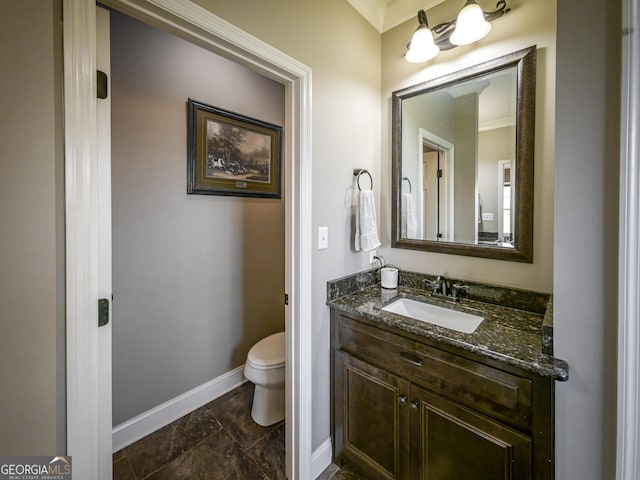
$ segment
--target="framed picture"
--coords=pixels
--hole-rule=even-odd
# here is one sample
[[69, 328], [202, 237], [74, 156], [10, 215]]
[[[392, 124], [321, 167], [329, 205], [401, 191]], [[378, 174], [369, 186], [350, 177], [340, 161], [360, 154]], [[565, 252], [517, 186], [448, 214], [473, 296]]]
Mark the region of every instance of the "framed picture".
[[255, 197], [281, 198], [281, 145], [282, 127], [238, 114], [188, 98], [188, 123], [187, 194], [198, 194]]

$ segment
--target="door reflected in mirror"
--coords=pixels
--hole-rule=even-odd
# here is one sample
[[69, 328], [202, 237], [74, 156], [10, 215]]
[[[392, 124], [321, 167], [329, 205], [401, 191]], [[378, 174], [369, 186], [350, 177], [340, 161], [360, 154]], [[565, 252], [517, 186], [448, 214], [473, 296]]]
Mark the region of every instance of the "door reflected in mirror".
[[393, 93], [393, 142], [394, 214], [394, 247], [418, 249], [530, 262], [532, 237], [533, 149], [533, 113], [535, 93], [535, 46], [457, 73]]
[[[516, 68], [512, 67], [463, 82], [453, 87], [436, 89], [404, 100], [402, 109], [403, 139], [402, 175], [417, 186], [416, 191], [404, 192], [404, 201], [409, 207], [402, 211], [402, 238], [475, 244], [488, 244], [512, 247], [512, 234], [511, 215], [506, 226], [501, 207], [504, 201], [505, 183], [510, 183], [510, 176], [504, 181], [504, 171], [511, 172], [511, 168], [500, 168], [501, 164], [515, 167], [516, 79]], [[412, 203], [417, 206], [412, 216], [409, 210]], [[510, 199], [507, 211], [511, 211], [512, 207]]]

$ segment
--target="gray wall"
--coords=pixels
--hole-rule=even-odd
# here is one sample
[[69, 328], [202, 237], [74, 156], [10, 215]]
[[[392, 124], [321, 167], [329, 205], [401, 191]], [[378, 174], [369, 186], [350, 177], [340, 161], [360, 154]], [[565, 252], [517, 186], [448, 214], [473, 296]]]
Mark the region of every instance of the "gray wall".
[[[431, 92], [402, 100], [402, 177], [407, 177], [412, 186], [411, 190], [416, 217], [424, 220], [424, 179], [420, 178], [423, 148], [421, 139], [419, 139], [421, 128], [453, 144], [455, 135], [455, 128], [453, 111], [455, 102], [447, 93]], [[430, 226], [427, 221], [422, 220], [422, 238], [435, 239], [436, 227], [434, 222]], [[408, 183], [403, 181], [402, 193], [408, 193]], [[433, 200], [438, 197], [434, 193]], [[431, 229], [427, 236], [427, 228]], [[419, 228], [417, 234], [421, 233]]]
[[316, 239], [318, 226], [329, 226], [329, 249], [314, 250], [312, 261], [312, 318], [300, 320], [311, 323], [314, 341], [312, 354], [313, 370], [313, 391], [312, 448], [316, 448], [329, 437], [330, 368], [329, 357], [329, 313], [326, 304], [326, 281], [369, 267], [367, 253], [351, 252], [351, 197], [354, 168], [366, 168], [373, 174], [376, 200], [380, 191], [378, 187], [380, 150], [380, 35], [344, 0], [301, 1], [297, 0], [195, 0], [200, 5], [312, 68], [312, 155], [313, 159], [312, 238]]
[[0, 23], [0, 137], [2, 152], [0, 168], [0, 323], [2, 330], [0, 337], [0, 454], [5, 455], [52, 455], [65, 453], [64, 314], [64, 200], [62, 117], [62, 58], [61, 1], [43, 2], [39, 0], [8, 0], [3, 2]]
[[113, 416], [114, 426], [243, 364], [250, 347], [262, 337], [284, 329], [284, 200], [195, 195], [186, 195], [186, 100], [190, 98], [278, 125], [284, 125], [284, 86], [187, 42], [118, 13], [112, 11], [112, 149], [113, 233]]
[[[563, 0], [558, 3], [556, 122], [554, 282], [555, 346], [557, 355], [568, 361], [570, 372], [569, 382], [556, 384], [556, 423], [557, 479], [599, 480], [615, 478], [616, 372], [618, 201], [621, 21], [620, 2]], [[589, 14], [575, 15], [578, 10]]]
[[454, 163], [454, 241], [462, 243], [475, 243], [477, 223], [476, 193], [478, 129], [478, 95], [475, 93], [453, 98], [453, 105], [454, 129], [455, 133], [453, 142], [455, 146]]

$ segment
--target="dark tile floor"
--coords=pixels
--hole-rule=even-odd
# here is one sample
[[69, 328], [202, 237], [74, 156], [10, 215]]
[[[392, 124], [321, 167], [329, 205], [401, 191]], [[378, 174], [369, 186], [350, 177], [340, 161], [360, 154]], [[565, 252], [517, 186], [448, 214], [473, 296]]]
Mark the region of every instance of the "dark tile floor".
[[[254, 423], [250, 415], [254, 384], [247, 382], [236, 389], [123, 449], [113, 455], [113, 480], [223, 479], [228, 480], [285, 480], [285, 434], [284, 421], [269, 427], [262, 427]], [[318, 480], [367, 480], [349, 467], [340, 468], [331, 464], [320, 476]]]
[[351, 466], [346, 465], [340, 468], [332, 463], [316, 480], [368, 480], [368, 478], [363, 476], [358, 472], [350, 467]]

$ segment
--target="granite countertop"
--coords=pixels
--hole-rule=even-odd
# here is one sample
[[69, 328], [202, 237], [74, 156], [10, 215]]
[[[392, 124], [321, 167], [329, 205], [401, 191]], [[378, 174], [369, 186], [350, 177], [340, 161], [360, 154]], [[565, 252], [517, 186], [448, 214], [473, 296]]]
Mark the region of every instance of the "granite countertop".
[[[418, 335], [532, 372], [559, 381], [566, 381], [568, 377], [568, 366], [566, 362], [543, 352], [542, 326], [545, 319], [544, 312], [529, 311], [516, 308], [469, 299], [463, 299], [457, 303], [432, 297], [427, 291], [410, 286], [401, 285], [396, 289], [390, 290], [382, 288], [379, 283], [371, 285], [370, 277], [367, 285], [360, 285], [358, 290], [341, 295], [331, 291], [336, 286], [330, 282], [327, 305], [345, 313], [360, 316], [396, 329]], [[467, 334], [423, 322], [407, 317], [381, 310], [381, 308], [399, 297], [404, 297], [484, 317], [483, 321], [473, 333]]]

